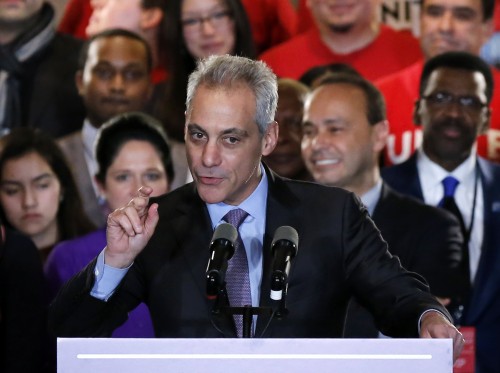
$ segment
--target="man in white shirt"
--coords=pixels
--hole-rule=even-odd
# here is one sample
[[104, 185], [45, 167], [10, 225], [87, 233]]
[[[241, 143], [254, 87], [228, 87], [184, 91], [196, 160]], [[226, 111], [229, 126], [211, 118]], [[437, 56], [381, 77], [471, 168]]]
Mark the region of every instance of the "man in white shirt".
[[[474, 326], [477, 332], [476, 363], [476, 372], [497, 372], [500, 365], [500, 345], [497, 340], [500, 333], [500, 273], [499, 269], [500, 257], [500, 187], [500, 167], [476, 155], [476, 138], [488, 129], [491, 112], [489, 108], [493, 91], [493, 79], [490, 67], [478, 57], [464, 52], [448, 52], [432, 58], [425, 64], [420, 83], [420, 98], [415, 102], [414, 121], [423, 127], [423, 142], [421, 148], [407, 161], [399, 165], [383, 170], [382, 175], [386, 182], [399, 192], [414, 196], [431, 205], [444, 205], [444, 201], [453, 198], [455, 212], [461, 221], [465, 239], [464, 256], [468, 258], [463, 269], [463, 276], [470, 285], [469, 296], [464, 302], [464, 308], [459, 324], [466, 326]], [[450, 180], [454, 182], [451, 190], [447, 185]]]

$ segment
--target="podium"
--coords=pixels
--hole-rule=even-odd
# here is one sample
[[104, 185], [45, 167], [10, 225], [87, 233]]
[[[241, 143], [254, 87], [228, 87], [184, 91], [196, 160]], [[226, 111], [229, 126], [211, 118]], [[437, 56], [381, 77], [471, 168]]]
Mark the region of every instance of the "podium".
[[452, 373], [452, 339], [141, 339], [59, 338], [57, 342], [57, 359], [58, 373], [81, 373], [85, 372], [100, 373], [108, 372], [131, 373], [149, 373], [162, 372], [191, 373], [212, 371], [217, 372], [257, 373], [261, 372], [286, 373], [296, 372], [375, 373]]

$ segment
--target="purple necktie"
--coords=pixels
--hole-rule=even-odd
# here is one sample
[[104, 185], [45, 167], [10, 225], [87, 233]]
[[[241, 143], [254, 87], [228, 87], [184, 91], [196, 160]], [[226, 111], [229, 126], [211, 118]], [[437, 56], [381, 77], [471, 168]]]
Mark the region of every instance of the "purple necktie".
[[[248, 262], [245, 248], [239, 234], [235, 244], [235, 252], [232, 258], [229, 260], [226, 275], [226, 287], [231, 307], [241, 307], [252, 304], [251, 297], [251, 292], [249, 276]], [[249, 214], [241, 209], [235, 209], [228, 212], [222, 219], [232, 225], [238, 230], [242, 223]], [[242, 337], [243, 325], [243, 315], [234, 315], [235, 324], [238, 337]]]

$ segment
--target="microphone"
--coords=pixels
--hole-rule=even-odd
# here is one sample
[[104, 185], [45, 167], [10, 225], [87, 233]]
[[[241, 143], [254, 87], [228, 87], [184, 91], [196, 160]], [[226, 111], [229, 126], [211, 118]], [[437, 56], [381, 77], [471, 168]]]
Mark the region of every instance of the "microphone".
[[235, 250], [234, 243], [238, 237], [238, 233], [236, 229], [233, 225], [226, 223], [222, 223], [215, 229], [209, 248], [210, 252], [210, 256], [207, 267], [206, 274], [206, 291], [208, 299], [215, 299], [220, 289], [224, 282], [227, 265], [228, 260], [233, 256]]
[[271, 250], [273, 258], [271, 281], [271, 289], [270, 296], [272, 300], [281, 300], [283, 296], [283, 291], [286, 291], [291, 260], [297, 254], [298, 248], [298, 233], [293, 227], [287, 226], [280, 226], [275, 232], [271, 246]]

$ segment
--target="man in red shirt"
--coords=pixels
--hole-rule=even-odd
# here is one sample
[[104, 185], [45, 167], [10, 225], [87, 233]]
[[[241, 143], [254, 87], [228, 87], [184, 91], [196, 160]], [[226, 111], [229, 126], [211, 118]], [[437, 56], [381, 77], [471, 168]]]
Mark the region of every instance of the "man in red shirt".
[[305, 72], [312, 67], [332, 63], [346, 63], [352, 66], [362, 74], [366, 79], [374, 80], [397, 71], [411, 64], [421, 57], [421, 53], [418, 47], [418, 42], [409, 31], [397, 31], [383, 24], [378, 20], [377, 11], [380, 5], [380, 0], [363, 0], [347, 2], [316, 0], [309, 0], [309, 5], [316, 27], [273, 48], [261, 55], [261, 59], [267, 63], [278, 76], [297, 79]]
[[[396, 164], [405, 161], [421, 143], [422, 135], [420, 127], [415, 125], [412, 116], [414, 106], [419, 94], [418, 89], [420, 77], [424, 61], [446, 51], [463, 51], [478, 55], [482, 46], [489, 38], [493, 29], [492, 19], [494, 6], [494, 0], [423, 0], [420, 21], [420, 45], [425, 58], [396, 73], [377, 81], [376, 84], [385, 96], [387, 108], [387, 116], [390, 123], [390, 135], [386, 147], [384, 161], [386, 165]], [[478, 154], [491, 160], [500, 161], [500, 112], [493, 109], [488, 134], [478, 137]], [[492, 98], [491, 108], [500, 107], [500, 94], [496, 93]], [[500, 74], [499, 70], [493, 70], [495, 86], [500, 85]]]

